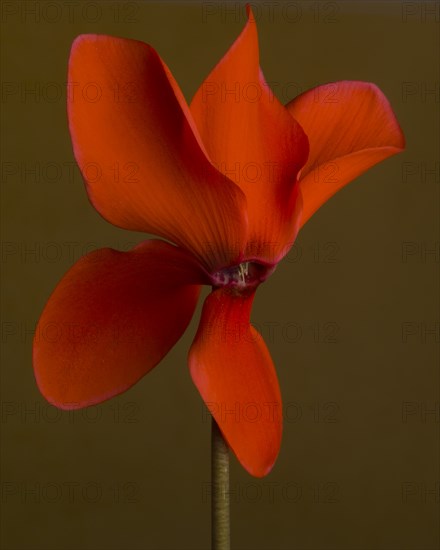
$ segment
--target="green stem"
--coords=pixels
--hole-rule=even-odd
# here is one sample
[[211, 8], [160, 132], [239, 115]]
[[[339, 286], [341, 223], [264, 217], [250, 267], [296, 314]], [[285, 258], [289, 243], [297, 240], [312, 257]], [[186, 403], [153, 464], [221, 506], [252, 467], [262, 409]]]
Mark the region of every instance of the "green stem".
[[212, 491], [212, 506], [211, 510], [212, 526], [212, 550], [230, 550], [230, 524], [229, 501], [229, 449], [214, 418], [212, 418], [211, 459]]

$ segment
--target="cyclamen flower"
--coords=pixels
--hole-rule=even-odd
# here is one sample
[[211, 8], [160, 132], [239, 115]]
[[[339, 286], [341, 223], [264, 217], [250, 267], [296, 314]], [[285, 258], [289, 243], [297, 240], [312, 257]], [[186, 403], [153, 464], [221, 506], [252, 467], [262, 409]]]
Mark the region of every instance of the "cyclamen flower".
[[[80, 35], [72, 45], [68, 80], [80, 90], [93, 81], [102, 94], [94, 101], [78, 93], [68, 102], [68, 116], [75, 157], [83, 175], [91, 203], [106, 220], [121, 228], [155, 234], [163, 239], [146, 240], [127, 253], [105, 248], [84, 256], [68, 271], [51, 296], [40, 319], [37, 335], [54, 324], [81, 328], [81, 337], [35, 338], [34, 365], [37, 383], [43, 395], [53, 404], [67, 410], [97, 404], [127, 390], [161, 361], [183, 334], [194, 313], [202, 284], [213, 286], [204, 304], [198, 330], [187, 359], [192, 379], [241, 464], [255, 477], [269, 473], [279, 452], [282, 430], [282, 402], [276, 371], [263, 338], [250, 324], [251, 307], [257, 287], [269, 276], [291, 247], [299, 229], [334, 193], [370, 167], [403, 149], [405, 140], [387, 99], [373, 83], [346, 81], [331, 84], [336, 100], [328, 103], [319, 100], [329, 88], [324, 85], [304, 93], [283, 107], [266, 83], [260, 69], [256, 24], [249, 9], [247, 22], [239, 37], [200, 87], [189, 107], [172, 75], [153, 48], [141, 42], [101, 35]], [[264, 412], [251, 421], [224, 413], [248, 402]], [[318, 172], [331, 161], [338, 170], [333, 182], [323, 182]], [[259, 178], [243, 177], [242, 167], [257, 165]], [[244, 98], [229, 91], [252, 89], [256, 96]], [[126, 171], [123, 177], [115, 177], [115, 162]], [[134, 97], [121, 93], [129, 85]]]

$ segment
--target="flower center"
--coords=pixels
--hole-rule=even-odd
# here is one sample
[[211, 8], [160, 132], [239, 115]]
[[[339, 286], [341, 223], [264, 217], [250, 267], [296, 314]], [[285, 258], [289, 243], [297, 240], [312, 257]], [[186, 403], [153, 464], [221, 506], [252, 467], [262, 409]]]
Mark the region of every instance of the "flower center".
[[213, 287], [228, 287], [239, 292], [248, 289], [253, 289], [268, 278], [272, 274], [275, 269], [275, 266], [267, 266], [256, 262], [248, 261], [232, 267], [223, 269], [211, 275], [212, 283]]

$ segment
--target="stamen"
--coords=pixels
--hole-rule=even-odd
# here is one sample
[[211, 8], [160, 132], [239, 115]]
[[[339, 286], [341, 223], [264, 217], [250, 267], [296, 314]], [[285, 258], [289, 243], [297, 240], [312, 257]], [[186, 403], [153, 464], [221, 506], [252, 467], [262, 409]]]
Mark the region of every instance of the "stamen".
[[255, 288], [257, 286], [266, 279], [274, 270], [276, 266], [266, 266], [257, 262], [247, 261], [231, 267], [218, 271], [211, 276], [213, 287], [229, 287], [238, 291]]

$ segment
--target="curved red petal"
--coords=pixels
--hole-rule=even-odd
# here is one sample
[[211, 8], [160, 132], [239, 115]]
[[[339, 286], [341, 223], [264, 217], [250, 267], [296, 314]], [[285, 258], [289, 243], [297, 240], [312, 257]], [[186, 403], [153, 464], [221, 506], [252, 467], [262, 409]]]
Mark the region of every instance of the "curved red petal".
[[245, 469], [254, 476], [260, 477], [266, 475], [272, 468], [279, 451], [282, 432], [282, 410], [280, 390], [274, 366], [268, 350], [261, 336], [249, 323], [250, 313], [254, 294], [244, 297], [219, 288], [208, 296], [204, 305], [199, 329], [189, 354], [189, 365], [192, 378], [202, 397], [218, 424], [226, 440]]
[[379, 88], [371, 83], [355, 81], [342, 81], [316, 87], [302, 94], [290, 102], [287, 107], [293, 117], [302, 125], [308, 136], [310, 144], [310, 153], [308, 161], [300, 173], [300, 189], [303, 196], [303, 211], [301, 224], [305, 223], [321, 205], [340, 189], [355, 178], [382, 160], [402, 151], [405, 145], [404, 136], [388, 101]]
[[306, 161], [308, 153], [308, 140], [301, 127], [289, 114], [287, 110], [276, 98], [266, 82], [259, 66], [259, 53], [256, 21], [248, 7], [248, 20], [242, 32], [218, 64], [206, 78], [191, 102], [190, 108], [208, 154], [215, 166], [242, 188], [247, 198], [249, 222], [249, 242], [245, 257], [272, 263], [279, 260], [284, 253], [288, 243], [292, 243], [295, 237], [295, 223], [294, 215], [297, 211], [295, 187], [297, 173]]
[[69, 85], [68, 116], [75, 156], [86, 182], [90, 200], [103, 217], [112, 223], [123, 228], [157, 234], [189, 250], [211, 270], [236, 262], [241, 256], [246, 236], [246, 199], [240, 189], [212, 166], [203, 149], [188, 107], [175, 80], [156, 52], [149, 46], [141, 42], [100, 35], [82, 35], [76, 39], [72, 47], [69, 64]]
[[39, 388], [48, 401], [62, 409], [75, 409], [99, 403], [127, 390], [158, 363], [182, 335], [192, 317], [199, 295], [200, 283], [206, 283], [204, 272], [195, 260], [185, 251], [162, 241], [153, 240], [145, 242], [128, 252], [121, 252], [110, 249], [101, 249], [84, 256], [71, 268], [60, 282], [47, 303], [37, 326], [33, 348], [34, 371]]

